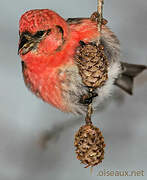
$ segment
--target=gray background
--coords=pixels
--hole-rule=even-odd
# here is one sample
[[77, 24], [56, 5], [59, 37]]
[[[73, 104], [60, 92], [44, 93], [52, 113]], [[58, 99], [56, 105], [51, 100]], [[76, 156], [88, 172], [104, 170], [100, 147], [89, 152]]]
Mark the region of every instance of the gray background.
[[[147, 179], [147, 142], [146, 144], [147, 135], [147, 73], [144, 73], [136, 79], [134, 94], [133, 98], [127, 95], [120, 94], [120, 98], [116, 98], [110, 102], [108, 107], [101, 112], [97, 112], [93, 117], [94, 124], [98, 126], [102, 131], [105, 138], [106, 146], [105, 160], [98, 167], [94, 168], [92, 176], [89, 169], [84, 169], [82, 165], [78, 161], [74, 152], [73, 141], [74, 134], [83, 122], [76, 117], [63, 113], [38, 99], [27, 90], [24, 84], [21, 72], [21, 68], [20, 59], [17, 55], [18, 33], [18, 22], [21, 14], [30, 9], [39, 8], [49, 8], [56, 11], [65, 18], [70, 17], [88, 17], [96, 8], [96, 0], [24, 0], [26, 1], [16, 0], [11, 1], [5, 0], [0, 2], [0, 87], [0, 180], [39, 180], [60, 179], [69, 180], [82, 179], [86, 180], [91, 179], [111, 179], [115, 177], [97, 177], [99, 171], [104, 169], [109, 170], [144, 170], [145, 177], [137, 177], [137, 179]], [[105, 0], [104, 14], [105, 18], [109, 20], [109, 26], [118, 36], [121, 42], [122, 56], [124, 60], [133, 63], [147, 64], [147, 0]], [[47, 149], [42, 149], [39, 145], [39, 140], [44, 131], [48, 130], [52, 132], [59, 126], [60, 134], [49, 140]], [[133, 179], [133, 177], [121, 177], [127, 179]], [[62, 125], [66, 124], [63, 130]]]

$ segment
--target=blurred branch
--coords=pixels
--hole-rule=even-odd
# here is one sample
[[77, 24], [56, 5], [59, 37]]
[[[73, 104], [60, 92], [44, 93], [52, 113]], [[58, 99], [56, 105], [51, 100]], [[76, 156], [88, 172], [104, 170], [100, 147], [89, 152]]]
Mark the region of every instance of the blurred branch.
[[42, 133], [40, 138], [39, 140], [39, 144], [43, 149], [47, 147], [47, 143], [51, 140], [55, 138], [56, 139], [58, 139], [59, 138], [61, 133], [65, 130], [76, 125], [77, 124], [81, 123], [81, 121], [82, 117], [80, 117], [76, 119], [68, 119], [68, 120], [64, 122], [59, 124], [59, 123], [55, 125], [54, 126], [51, 130], [47, 130]]

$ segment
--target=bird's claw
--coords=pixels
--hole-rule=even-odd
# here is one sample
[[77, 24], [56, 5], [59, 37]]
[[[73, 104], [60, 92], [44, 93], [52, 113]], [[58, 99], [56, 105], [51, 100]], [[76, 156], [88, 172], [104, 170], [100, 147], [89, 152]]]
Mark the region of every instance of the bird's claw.
[[99, 95], [97, 93], [93, 92], [91, 92], [91, 93], [83, 95], [80, 100], [80, 103], [87, 105], [91, 103], [92, 103], [93, 98], [97, 97]]

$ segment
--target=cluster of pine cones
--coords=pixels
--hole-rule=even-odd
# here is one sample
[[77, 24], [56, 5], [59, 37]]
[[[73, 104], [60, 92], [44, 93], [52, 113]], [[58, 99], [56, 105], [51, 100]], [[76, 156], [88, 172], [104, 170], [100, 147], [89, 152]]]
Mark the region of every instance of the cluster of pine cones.
[[[106, 81], [108, 78], [108, 60], [104, 52], [104, 46], [100, 44], [98, 47], [96, 43], [85, 43], [81, 41], [76, 53], [75, 59], [83, 82], [93, 93], [96, 88], [99, 88], [104, 85]], [[92, 121], [90, 124], [87, 124], [81, 127], [80, 128], [76, 134], [74, 144], [76, 148], [77, 159], [79, 160], [88, 167], [90, 166], [92, 167], [101, 163], [104, 158], [104, 150], [105, 146], [104, 141], [102, 134], [98, 128], [92, 125]]]

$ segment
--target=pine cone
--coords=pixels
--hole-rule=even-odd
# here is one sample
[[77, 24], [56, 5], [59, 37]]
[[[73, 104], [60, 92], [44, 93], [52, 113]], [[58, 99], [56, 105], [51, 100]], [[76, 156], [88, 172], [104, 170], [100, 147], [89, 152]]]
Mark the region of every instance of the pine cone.
[[75, 140], [74, 144], [76, 148], [77, 159], [79, 159], [83, 164], [87, 165], [86, 167], [92, 166], [92, 167], [100, 163], [101, 163], [104, 158], [104, 149], [105, 145], [104, 143], [104, 139], [101, 132], [100, 132], [99, 128], [96, 127], [91, 124], [92, 125], [85, 125], [81, 127], [80, 128], [78, 132], [77, 132], [75, 136]]
[[97, 46], [97, 45], [93, 43], [89, 43], [85, 44], [83, 41], [81, 44], [82, 45], [78, 47], [77, 50], [75, 58], [76, 61], [79, 69], [79, 72], [82, 78], [83, 83], [87, 86], [90, 87], [95, 88], [103, 86], [105, 82], [108, 78], [108, 61], [106, 55], [105, 57], [104, 48], [102, 45]]

